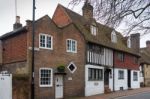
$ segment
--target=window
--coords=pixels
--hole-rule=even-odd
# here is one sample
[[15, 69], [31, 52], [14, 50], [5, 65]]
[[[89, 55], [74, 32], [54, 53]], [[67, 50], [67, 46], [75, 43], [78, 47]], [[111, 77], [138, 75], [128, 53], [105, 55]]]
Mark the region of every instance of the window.
[[77, 53], [77, 41], [72, 39], [67, 39], [67, 52], [70, 52]]
[[74, 73], [77, 68], [75, 64], [72, 62], [68, 65], [69, 72], [70, 71], [72, 73]]
[[39, 37], [39, 47], [42, 48], [48, 49], [52, 49], [52, 38], [53, 40], [52, 36], [51, 36], [47, 34], [40, 34]]
[[111, 36], [111, 41], [115, 43], [117, 43], [117, 37], [115, 31], [112, 31]]
[[97, 45], [90, 43], [88, 45], [88, 50], [93, 51], [98, 54], [104, 54], [104, 48], [98, 45]]
[[95, 25], [91, 25], [91, 32], [93, 36], [94, 34], [94, 37], [97, 33], [97, 27]]
[[103, 78], [103, 70], [102, 69], [88, 68], [88, 80], [91, 81], [96, 81], [104, 79]]
[[131, 48], [131, 41], [130, 36], [127, 41], [127, 44], [128, 48]]
[[52, 69], [50, 68], [40, 68], [39, 74], [39, 78], [40, 82], [39, 80], [40, 83], [40, 87], [51, 87], [52, 85]]
[[133, 72], [133, 81], [138, 81], [138, 73], [137, 72]]
[[119, 70], [118, 73], [118, 79], [124, 79], [124, 71], [123, 70]]
[[124, 60], [124, 54], [120, 52], [118, 52], [117, 55], [118, 59], [123, 62]]

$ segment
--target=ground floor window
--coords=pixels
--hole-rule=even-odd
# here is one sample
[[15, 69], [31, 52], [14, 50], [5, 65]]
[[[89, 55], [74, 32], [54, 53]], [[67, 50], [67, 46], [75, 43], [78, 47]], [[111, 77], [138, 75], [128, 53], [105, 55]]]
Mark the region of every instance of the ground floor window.
[[40, 82], [39, 80], [40, 86], [41, 87], [48, 87], [52, 86], [52, 69], [50, 68], [40, 68], [39, 73], [39, 78]]
[[133, 72], [133, 81], [138, 81], [138, 73], [137, 72]]
[[88, 68], [88, 80], [91, 81], [96, 81], [104, 79], [103, 78], [103, 70], [101, 69], [92, 68]]
[[124, 79], [124, 71], [123, 70], [119, 70], [118, 73], [118, 79]]

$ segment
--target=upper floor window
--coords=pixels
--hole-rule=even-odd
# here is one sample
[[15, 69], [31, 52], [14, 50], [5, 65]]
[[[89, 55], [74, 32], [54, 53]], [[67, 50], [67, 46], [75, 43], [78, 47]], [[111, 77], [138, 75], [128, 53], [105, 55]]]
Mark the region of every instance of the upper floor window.
[[91, 25], [91, 34], [95, 36], [96, 36], [97, 32], [97, 27], [95, 25]]
[[39, 47], [42, 48], [48, 49], [52, 49], [52, 43], [53, 45], [52, 41], [53, 39], [51, 35], [45, 34], [40, 34], [39, 37]]
[[96, 53], [100, 54], [104, 54], [104, 48], [100, 46], [90, 43], [88, 45], [88, 50], [90, 51], [94, 51]]
[[127, 47], [130, 48], [131, 48], [131, 41], [130, 36], [127, 40]]
[[112, 31], [111, 36], [111, 41], [115, 43], [117, 43], [117, 36], [115, 32], [116, 31]]
[[118, 52], [117, 55], [118, 59], [123, 62], [124, 60], [124, 54], [120, 52]]
[[67, 47], [67, 52], [70, 52], [77, 53], [77, 41], [72, 39], [67, 39], [67, 43], [66, 41], [67, 45], [66, 43]]
[[138, 73], [137, 72], [133, 72], [133, 81], [138, 81]]
[[124, 71], [123, 70], [119, 70], [118, 73], [118, 79], [124, 79]]
[[40, 82], [40, 87], [51, 87], [52, 85], [52, 73], [53, 75], [52, 70], [51, 68], [40, 68], [39, 73], [39, 81], [40, 79], [39, 84]]

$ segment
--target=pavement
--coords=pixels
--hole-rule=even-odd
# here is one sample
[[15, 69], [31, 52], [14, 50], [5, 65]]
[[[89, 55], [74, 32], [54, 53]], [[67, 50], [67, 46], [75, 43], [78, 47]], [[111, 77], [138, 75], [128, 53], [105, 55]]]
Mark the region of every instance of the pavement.
[[92, 96], [84, 97], [72, 98], [75, 99], [115, 99], [119, 97], [128, 96], [137, 94], [142, 93], [150, 92], [150, 87], [145, 87], [136, 89], [130, 90], [128, 90], [118, 91], [106, 94], [101, 94]]

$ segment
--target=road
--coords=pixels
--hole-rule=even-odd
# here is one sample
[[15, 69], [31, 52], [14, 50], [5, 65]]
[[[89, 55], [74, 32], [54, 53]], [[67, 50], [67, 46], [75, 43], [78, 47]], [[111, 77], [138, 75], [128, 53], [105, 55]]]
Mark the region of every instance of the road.
[[118, 98], [115, 99], [150, 99], [150, 92], [148, 93], [142, 93], [130, 96], [126, 96]]

